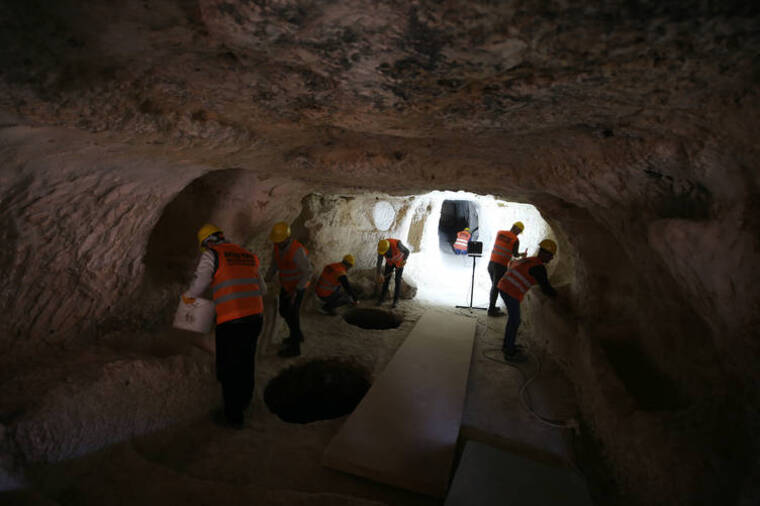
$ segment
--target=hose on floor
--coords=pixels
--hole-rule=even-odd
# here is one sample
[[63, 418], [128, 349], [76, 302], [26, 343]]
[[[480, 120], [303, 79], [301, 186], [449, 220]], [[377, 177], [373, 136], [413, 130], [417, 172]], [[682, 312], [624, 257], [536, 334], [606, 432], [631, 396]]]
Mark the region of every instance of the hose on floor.
[[[499, 347], [497, 348], [486, 348], [481, 352], [483, 357], [489, 360], [517, 369], [523, 380], [523, 384], [520, 389], [519, 396], [521, 404], [526, 411], [536, 420], [540, 423], [553, 428], [564, 429], [568, 429], [571, 438], [570, 447], [570, 455], [564, 459], [579, 475], [584, 475], [584, 473], [576, 461], [574, 449], [576, 440], [580, 431], [580, 427], [577, 419], [573, 418], [565, 420], [554, 420], [544, 417], [539, 414], [532, 408], [530, 399], [525, 397], [530, 395], [527, 387], [538, 377], [541, 371], [542, 364], [538, 356], [528, 350], [528, 354], [536, 361], [536, 371], [530, 378], [526, 378], [526, 374], [524, 370], [514, 363], [507, 362], [503, 357], [503, 350]], [[502, 343], [487, 340], [483, 333], [479, 337], [483, 343], [491, 346]], [[497, 353], [499, 358], [495, 357], [493, 352]]]
[[565, 429], [569, 429], [575, 431], [579, 429], [577, 421], [573, 418], [566, 420], [554, 420], [544, 417], [536, 412], [532, 407], [530, 401], [526, 401], [527, 388], [540, 374], [542, 366], [541, 362], [536, 355], [529, 351], [527, 355], [531, 356], [536, 363], [536, 371], [532, 376], [528, 378], [525, 372], [517, 365], [489, 355], [489, 352], [497, 352], [500, 356], [503, 352], [498, 348], [485, 349], [482, 353], [483, 357], [489, 360], [509, 366], [519, 371], [523, 379], [523, 384], [520, 389], [519, 398], [522, 406], [528, 412], [540, 423], [554, 428]]
[[541, 424], [554, 428], [570, 430], [570, 455], [563, 459], [580, 475], [585, 475], [576, 461], [574, 454], [574, 450], [575, 440], [580, 430], [577, 420], [574, 417], [566, 420], [554, 420], [544, 417], [539, 414], [532, 408], [530, 400], [526, 400], [526, 395], [529, 395], [527, 388], [539, 375], [541, 371], [541, 362], [538, 357], [531, 352], [527, 352], [535, 360], [537, 365], [535, 373], [531, 377], [526, 379], [526, 373], [516, 364], [508, 362], [503, 359], [499, 359], [489, 356], [488, 352], [497, 352], [500, 356], [504, 352], [499, 348], [492, 348], [483, 350], [482, 354], [484, 358], [502, 364], [510, 366], [519, 371], [523, 380], [523, 384], [520, 389], [519, 397], [522, 407], [529, 413]]

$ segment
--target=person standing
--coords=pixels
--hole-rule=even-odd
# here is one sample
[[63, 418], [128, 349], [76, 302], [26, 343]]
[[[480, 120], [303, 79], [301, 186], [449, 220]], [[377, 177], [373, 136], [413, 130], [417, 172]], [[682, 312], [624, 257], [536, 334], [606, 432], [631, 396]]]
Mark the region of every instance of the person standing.
[[508, 316], [502, 348], [505, 360], [516, 362], [521, 361], [525, 358], [516, 342], [516, 335], [521, 322], [520, 309], [520, 304], [524, 296], [533, 285], [538, 284], [543, 292], [550, 297], [555, 297], [557, 293], [549, 282], [545, 265], [551, 261], [556, 253], [557, 247], [555, 242], [549, 239], [545, 239], [540, 242], [537, 256], [523, 258], [512, 262], [507, 272], [498, 282], [498, 289], [507, 309]]
[[517, 258], [524, 257], [527, 253], [519, 253], [519, 239], [516, 237], [524, 230], [524, 226], [522, 222], [518, 221], [514, 223], [509, 231], [502, 230], [498, 231], [487, 269], [492, 281], [492, 285], [489, 299], [488, 316], [504, 316], [503, 312], [499, 310], [496, 306], [498, 295], [498, 290], [497, 285], [499, 281], [506, 272], [510, 261], [513, 257]]
[[197, 237], [202, 252], [191, 286], [182, 296], [183, 303], [191, 304], [210, 286], [212, 291], [216, 314], [215, 340], [216, 344], [216, 375], [221, 384], [225, 419], [231, 425], [241, 429], [244, 421], [244, 411], [249, 405], [253, 396], [255, 372], [255, 356], [257, 341], [263, 325], [263, 296], [266, 292], [266, 286], [260, 277], [258, 257], [246, 249], [225, 240], [222, 230], [212, 224], [205, 224], [198, 230]]
[[467, 255], [468, 244], [470, 240], [471, 236], [470, 228], [466, 227], [461, 231], [457, 233], [457, 238], [453, 245], [454, 253], [457, 255]]
[[285, 320], [289, 330], [289, 334], [278, 353], [281, 357], [292, 357], [300, 355], [300, 344], [304, 339], [300, 326], [300, 309], [303, 299], [305, 289], [309, 284], [312, 273], [312, 269], [308, 259], [308, 251], [299, 241], [291, 237], [291, 228], [286, 222], [278, 222], [273, 226], [269, 238], [274, 244], [272, 262], [265, 278], [268, 282], [278, 272], [280, 287], [279, 304], [279, 314]]
[[344, 256], [341, 262], [333, 263], [325, 266], [317, 282], [315, 291], [317, 295], [323, 303], [320, 311], [326, 314], [336, 315], [335, 307], [336, 308], [349, 303], [356, 304], [357, 299], [348, 279], [347, 275], [347, 271], [351, 269], [355, 262], [354, 257], [349, 254]]
[[[410, 252], [408, 248], [404, 246], [400, 240], [391, 238], [383, 239], [378, 242], [377, 253], [376, 275], [378, 283], [382, 283], [382, 287], [380, 295], [377, 302], [378, 306], [382, 304], [388, 292], [391, 274], [395, 269], [395, 282], [394, 295], [392, 307], [396, 308], [400, 296], [401, 286], [401, 281], [405, 264]], [[385, 260], [385, 267], [384, 272], [382, 269], [383, 260]]]

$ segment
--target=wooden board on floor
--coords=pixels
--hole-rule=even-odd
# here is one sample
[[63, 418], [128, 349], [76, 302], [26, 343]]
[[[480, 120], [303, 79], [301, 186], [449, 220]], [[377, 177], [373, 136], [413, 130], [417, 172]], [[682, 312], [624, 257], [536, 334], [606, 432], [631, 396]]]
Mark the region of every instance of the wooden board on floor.
[[584, 479], [569, 468], [554, 466], [494, 448], [475, 441], [468, 441], [466, 445], [444, 506], [539, 506], [552, 505], [575, 506], [593, 506]]
[[476, 319], [431, 309], [424, 314], [358, 406], [328, 446], [323, 457], [323, 464], [329, 467], [436, 497], [444, 497], [449, 483], [452, 463], [463, 411], [476, 323]]

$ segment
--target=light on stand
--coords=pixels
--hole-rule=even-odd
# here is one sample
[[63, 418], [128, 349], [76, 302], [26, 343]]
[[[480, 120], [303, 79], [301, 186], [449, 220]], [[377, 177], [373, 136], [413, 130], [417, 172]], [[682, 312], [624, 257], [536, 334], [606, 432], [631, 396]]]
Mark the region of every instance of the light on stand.
[[481, 257], [482, 255], [483, 243], [479, 241], [469, 241], [467, 248], [467, 253], [472, 259], [472, 263], [471, 293], [469, 306], [463, 306], [457, 305], [456, 308], [466, 308], [470, 310], [475, 309], [485, 310], [488, 308], [482, 307], [473, 307], [474, 287], [474, 282], [476, 262], [476, 258]]

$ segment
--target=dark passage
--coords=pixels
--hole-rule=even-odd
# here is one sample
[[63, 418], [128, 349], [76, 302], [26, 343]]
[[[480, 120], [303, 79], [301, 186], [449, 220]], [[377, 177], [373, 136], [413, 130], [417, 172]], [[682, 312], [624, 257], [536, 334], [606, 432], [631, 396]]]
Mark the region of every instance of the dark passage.
[[445, 200], [442, 204], [439, 225], [439, 243], [441, 250], [446, 253], [454, 254], [452, 247], [458, 232], [462, 231], [465, 227], [469, 227], [473, 235], [471, 240], [478, 240], [478, 218], [479, 210], [476, 203], [468, 200]]
[[361, 367], [336, 360], [316, 360], [303, 365], [289, 367], [269, 382], [264, 392], [264, 400], [269, 409], [285, 422], [294, 423], [307, 423], [315, 421], [336, 418], [352, 412], [371, 386], [366, 371]]
[[687, 406], [688, 404], [678, 390], [674, 382], [667, 376], [662, 374], [636, 343], [628, 341], [603, 341], [601, 345], [608, 359], [628, 392], [636, 401], [640, 409], [647, 411], [655, 411], [681, 409]]
[[384, 330], [399, 327], [403, 321], [402, 317], [391, 312], [379, 309], [362, 308], [353, 309], [345, 313], [344, 320], [348, 323], [364, 329], [371, 329]]

